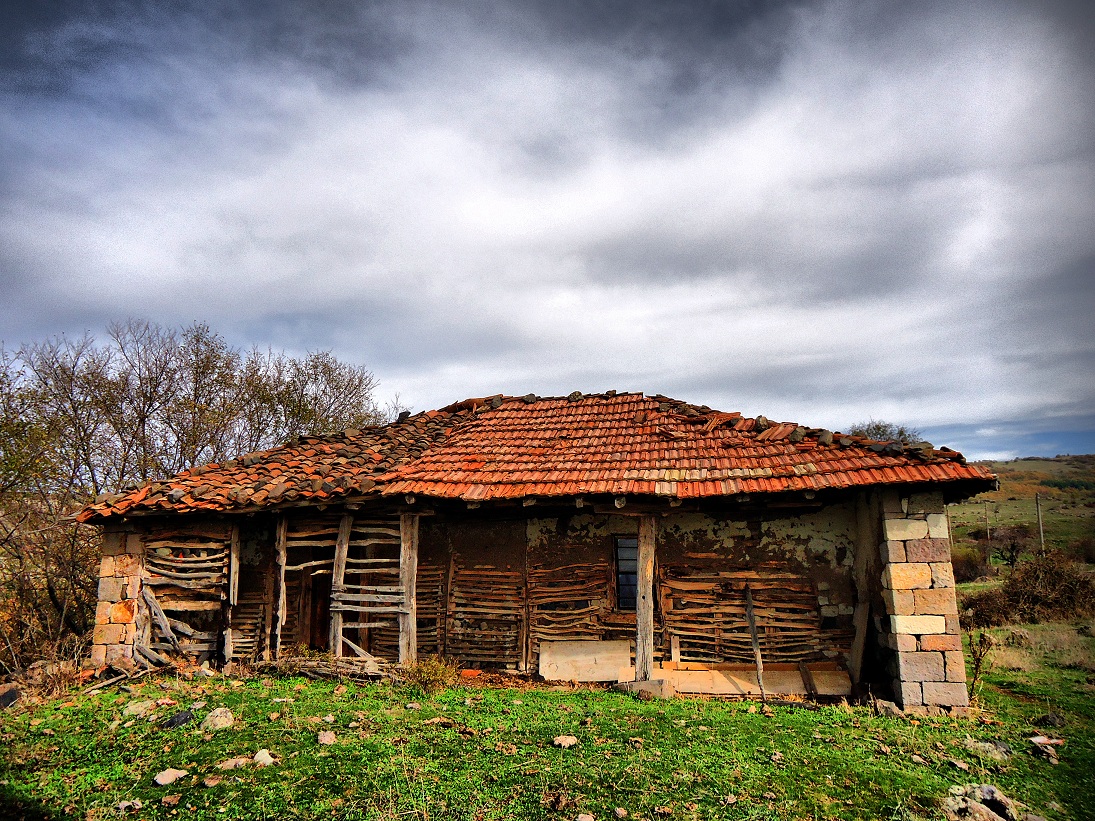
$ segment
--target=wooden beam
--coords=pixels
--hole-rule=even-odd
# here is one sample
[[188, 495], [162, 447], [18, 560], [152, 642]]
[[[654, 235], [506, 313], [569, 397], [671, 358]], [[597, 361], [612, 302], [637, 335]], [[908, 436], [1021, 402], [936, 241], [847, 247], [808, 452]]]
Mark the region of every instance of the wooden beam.
[[150, 587], [142, 586], [141, 595], [153, 619], [158, 626], [165, 640], [178, 651], [182, 652], [181, 646], [170, 625], [169, 621]]
[[[349, 545], [353, 521], [353, 515], [347, 512], [340, 521], [339, 530], [337, 537], [332, 574], [332, 594], [344, 584]], [[337, 658], [343, 655], [343, 637], [344, 622], [342, 613], [332, 609], [330, 613], [329, 641], [328, 649]]]
[[761, 693], [762, 701], [766, 701], [766, 696], [763, 678], [763, 662], [760, 647], [751, 588], [747, 583], [744, 589], [746, 613], [754, 655], [758, 685]]
[[856, 499], [856, 520], [857, 528], [853, 569], [853, 580], [856, 591], [856, 602], [853, 614], [854, 635], [849, 654], [849, 675], [854, 688], [860, 684], [870, 613], [871, 586], [869, 582], [870, 570], [874, 564], [873, 559], [879, 548], [880, 524], [881, 513], [877, 492], [867, 493], [859, 493]]
[[419, 527], [419, 515], [403, 513], [400, 517], [400, 531], [401, 537], [399, 575], [399, 580], [403, 595], [403, 608], [399, 616], [399, 664], [415, 663], [417, 657], [417, 642], [416, 581], [418, 557]]
[[274, 659], [280, 657], [281, 649], [281, 635], [286, 613], [285, 569], [286, 565], [287, 541], [287, 529], [288, 521], [286, 516], [283, 514], [278, 517], [275, 546], [276, 552], [277, 578], [277, 601], [273, 647], [273, 653]]
[[636, 623], [636, 681], [649, 681], [653, 673], [653, 644], [654, 598], [653, 584], [656, 543], [656, 517], [649, 515], [640, 518], [638, 536], [638, 557]]
[[233, 525], [231, 532], [229, 554], [229, 582], [228, 601], [230, 606], [236, 606], [238, 599], [239, 575], [240, 545], [240, 534], [238, 525]]

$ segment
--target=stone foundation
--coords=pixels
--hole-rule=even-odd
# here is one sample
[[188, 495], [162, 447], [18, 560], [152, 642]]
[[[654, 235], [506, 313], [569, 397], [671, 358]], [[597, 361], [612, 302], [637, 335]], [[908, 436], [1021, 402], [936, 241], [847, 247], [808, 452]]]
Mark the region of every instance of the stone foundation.
[[891, 491], [884, 495], [882, 556], [883, 560], [882, 583], [886, 615], [874, 617], [880, 643], [893, 652], [889, 667], [896, 699], [906, 712], [923, 712], [932, 707], [961, 708], [968, 706], [965, 669], [951, 561], [949, 532], [941, 493], [914, 494], [905, 498]]
[[96, 617], [90, 659], [90, 665], [97, 667], [125, 658], [132, 659], [134, 651], [133, 645], [141, 630], [142, 611], [139, 607], [143, 545], [139, 534], [116, 530], [103, 533], [103, 557], [100, 568]]

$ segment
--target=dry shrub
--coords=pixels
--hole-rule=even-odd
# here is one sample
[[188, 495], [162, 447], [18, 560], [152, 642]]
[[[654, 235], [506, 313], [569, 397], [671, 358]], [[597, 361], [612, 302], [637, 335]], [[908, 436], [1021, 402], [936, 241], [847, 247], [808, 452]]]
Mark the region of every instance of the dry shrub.
[[963, 583], [974, 581], [982, 577], [992, 575], [992, 569], [979, 550], [968, 548], [955, 549], [952, 558], [952, 563], [956, 582]]
[[997, 648], [994, 654], [993, 662], [994, 666], [1004, 669], [1013, 671], [1030, 672], [1038, 668], [1038, 664], [1033, 655], [1028, 650], [1006, 646]]
[[1000, 588], [970, 595], [963, 600], [963, 619], [970, 626], [997, 626], [1009, 623], [1035, 623], [1051, 621], [1064, 621], [1095, 616], [1095, 578], [1062, 553], [1051, 553], [1044, 556], [1037, 556], [1019, 563]]
[[416, 687], [424, 693], [429, 694], [451, 687], [456, 684], [460, 676], [460, 668], [457, 662], [445, 659], [439, 656], [426, 656], [413, 663], [401, 666], [399, 677], [404, 683]]
[[1090, 564], [1095, 564], [1095, 536], [1084, 536], [1069, 543], [1068, 550], [1069, 555], [1078, 561]]

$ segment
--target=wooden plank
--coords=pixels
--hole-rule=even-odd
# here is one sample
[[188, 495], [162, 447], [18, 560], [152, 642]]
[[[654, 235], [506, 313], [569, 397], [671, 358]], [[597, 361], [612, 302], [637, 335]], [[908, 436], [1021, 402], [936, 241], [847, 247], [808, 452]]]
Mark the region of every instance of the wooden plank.
[[228, 602], [230, 606], [236, 606], [238, 599], [239, 575], [240, 547], [240, 534], [238, 525], [233, 525], [231, 533], [229, 549], [229, 589]]
[[631, 667], [631, 644], [628, 639], [603, 641], [544, 641], [540, 642], [539, 673], [544, 679], [551, 680], [590, 682], [619, 681], [621, 672]]
[[818, 689], [810, 669], [805, 662], [799, 662], [799, 671], [808, 694], [812, 697], [818, 696]]
[[880, 520], [881, 512], [877, 502], [877, 493], [868, 494], [862, 491], [856, 497], [856, 534], [855, 555], [853, 559], [853, 580], [856, 590], [856, 602], [853, 614], [854, 635], [849, 656], [849, 675], [854, 687], [858, 687], [860, 683], [869, 619], [870, 587], [868, 578], [873, 555], [879, 548], [880, 535], [876, 518]]
[[402, 664], [415, 662], [417, 657], [417, 625], [416, 584], [418, 557], [419, 527], [419, 517], [415, 514], [400, 514], [400, 549], [399, 576], [404, 602], [404, 612], [399, 614], [399, 662]]
[[746, 611], [753, 651], [755, 659], [757, 680], [762, 699], [766, 699], [764, 683], [763, 664], [753, 604], [751, 587], [747, 584], [744, 591], [745, 595]]
[[638, 537], [638, 559], [636, 621], [635, 681], [647, 681], [651, 679], [653, 671], [654, 641], [653, 633], [654, 605], [653, 581], [656, 544], [656, 518], [649, 515], [640, 517]]
[[142, 585], [141, 595], [149, 611], [164, 637], [170, 645], [181, 652], [181, 647], [166, 615], [160, 606], [151, 588]]
[[281, 636], [286, 614], [286, 592], [285, 575], [287, 544], [287, 533], [288, 519], [283, 513], [278, 519], [276, 534], [277, 595], [276, 622], [273, 643], [273, 654], [275, 658], [280, 657], [281, 647]]
[[[347, 513], [341, 519], [336, 542], [332, 580], [332, 588], [343, 585], [345, 581], [350, 535], [353, 523], [353, 514]], [[336, 658], [342, 656], [343, 634], [343, 618], [342, 613], [332, 607], [330, 613], [330, 620], [329, 649]]]

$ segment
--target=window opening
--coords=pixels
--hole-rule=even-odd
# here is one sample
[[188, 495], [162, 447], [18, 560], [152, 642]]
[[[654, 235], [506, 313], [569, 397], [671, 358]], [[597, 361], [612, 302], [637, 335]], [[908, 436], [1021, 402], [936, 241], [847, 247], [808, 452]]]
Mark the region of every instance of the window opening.
[[635, 611], [637, 599], [637, 583], [638, 539], [633, 537], [615, 537], [615, 551], [617, 582], [617, 609], [621, 611]]

